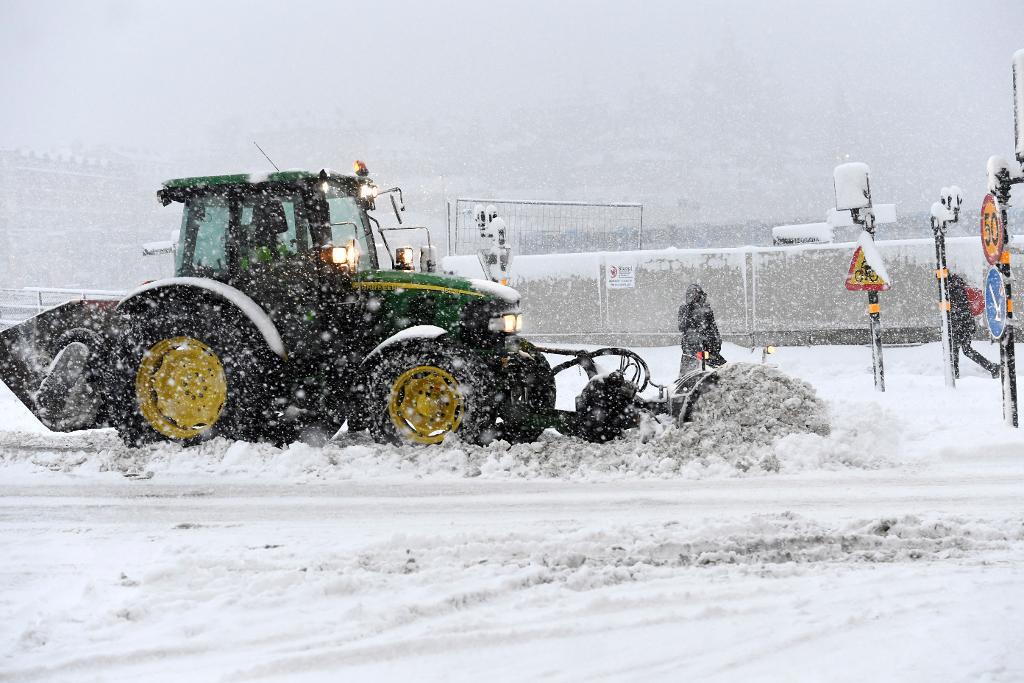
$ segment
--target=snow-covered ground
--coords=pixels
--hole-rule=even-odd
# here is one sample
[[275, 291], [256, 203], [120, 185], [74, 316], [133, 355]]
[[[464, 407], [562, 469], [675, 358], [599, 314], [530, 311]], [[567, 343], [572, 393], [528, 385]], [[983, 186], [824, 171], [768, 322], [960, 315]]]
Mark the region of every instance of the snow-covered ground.
[[[887, 393], [873, 392], [868, 349], [855, 347], [783, 348], [770, 361], [812, 384], [832, 408], [832, 434], [795, 434], [741, 457], [719, 442], [693, 442], [686, 432], [655, 424], [623, 441], [596, 447], [548, 433], [539, 444], [481, 449], [453, 443], [434, 449], [387, 448], [344, 433], [323, 449], [300, 444], [285, 448], [217, 441], [189, 451], [166, 446], [129, 452], [108, 431], [50, 435], [0, 386], [0, 680], [346, 680], [773, 680], [1012, 681], [1024, 676], [1024, 436], [1002, 425], [998, 384], [965, 361], [957, 391], [945, 390], [936, 345], [886, 349]], [[675, 376], [677, 349], [641, 349], [661, 382]], [[760, 362], [760, 352], [727, 346], [728, 359]], [[565, 402], [584, 380], [572, 374], [559, 385]]]

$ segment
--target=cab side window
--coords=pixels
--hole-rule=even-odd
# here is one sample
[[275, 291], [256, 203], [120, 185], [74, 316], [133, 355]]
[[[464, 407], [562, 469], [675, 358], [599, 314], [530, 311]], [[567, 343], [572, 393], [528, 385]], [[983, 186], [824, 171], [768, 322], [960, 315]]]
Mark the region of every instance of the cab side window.
[[228, 202], [224, 198], [215, 196], [196, 196], [187, 200], [183, 214], [182, 235], [182, 247], [177, 252], [176, 275], [181, 276], [214, 277], [227, 275], [226, 239], [230, 217]]
[[241, 246], [240, 253], [243, 269], [254, 263], [266, 263], [302, 253], [309, 249], [309, 233], [307, 220], [302, 210], [301, 199], [294, 194], [275, 194], [265, 193], [257, 196], [244, 198], [241, 205], [240, 224]]

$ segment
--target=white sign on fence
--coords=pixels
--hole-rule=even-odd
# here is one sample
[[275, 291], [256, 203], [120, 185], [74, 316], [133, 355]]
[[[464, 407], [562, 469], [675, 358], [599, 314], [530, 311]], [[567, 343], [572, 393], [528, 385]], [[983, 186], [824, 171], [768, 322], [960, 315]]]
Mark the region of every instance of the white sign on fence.
[[622, 289], [635, 287], [635, 282], [636, 264], [633, 262], [624, 262], [618, 261], [607, 264], [606, 275], [606, 284], [608, 289]]

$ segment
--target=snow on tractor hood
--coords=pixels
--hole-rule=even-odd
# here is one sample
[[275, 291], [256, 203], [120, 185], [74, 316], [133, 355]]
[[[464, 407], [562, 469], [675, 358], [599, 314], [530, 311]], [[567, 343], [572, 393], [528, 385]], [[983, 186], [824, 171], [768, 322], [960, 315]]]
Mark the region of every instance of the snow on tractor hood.
[[487, 280], [477, 279], [469, 279], [468, 281], [473, 289], [497, 299], [503, 300], [508, 303], [515, 303], [519, 302], [521, 297], [519, 292], [514, 288]]

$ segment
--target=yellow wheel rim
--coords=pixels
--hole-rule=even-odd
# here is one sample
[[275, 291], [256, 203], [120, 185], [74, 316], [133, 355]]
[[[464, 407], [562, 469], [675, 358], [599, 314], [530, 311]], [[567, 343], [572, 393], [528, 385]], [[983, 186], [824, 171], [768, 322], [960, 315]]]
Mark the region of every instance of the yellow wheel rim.
[[463, 417], [464, 401], [458, 382], [452, 374], [441, 368], [423, 365], [413, 368], [401, 374], [393, 384], [388, 407], [390, 418], [401, 436], [416, 443], [429, 444], [441, 443], [447, 434], [457, 430]]
[[150, 348], [144, 355], [136, 376], [136, 393], [140, 412], [154, 430], [168, 438], [185, 440], [196, 437], [214, 425], [220, 417], [227, 399], [227, 382], [223, 366], [215, 352], [203, 343], [193, 338], [181, 336], [162, 340]]

